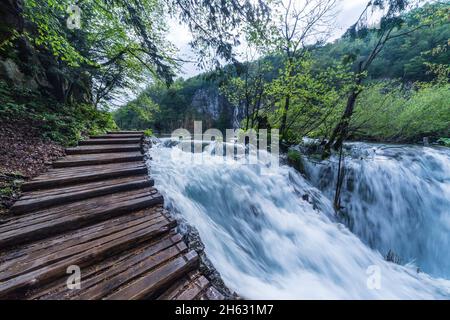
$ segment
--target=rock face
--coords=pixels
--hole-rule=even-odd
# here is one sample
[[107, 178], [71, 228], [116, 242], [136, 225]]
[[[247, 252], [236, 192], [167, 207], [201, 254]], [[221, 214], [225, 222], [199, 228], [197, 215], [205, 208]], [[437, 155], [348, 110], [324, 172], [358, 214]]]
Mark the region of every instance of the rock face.
[[214, 86], [197, 89], [194, 94], [191, 104], [192, 108], [201, 115], [206, 124], [208, 128], [214, 127], [220, 129], [235, 129], [239, 128], [240, 123], [244, 117], [243, 110], [242, 108], [233, 107], [227, 99], [219, 91], [218, 87]]
[[[92, 103], [91, 90], [91, 81], [89, 75], [81, 74], [63, 63], [56, 60], [52, 53], [48, 51], [44, 48], [35, 46], [30, 40], [37, 31], [35, 25], [23, 17], [23, 7], [24, 5], [22, 0], [2, 0], [0, 3], [0, 43], [8, 45], [12, 48], [0, 52], [0, 80], [6, 83], [7, 85], [20, 91], [31, 91], [59, 102], [66, 103], [76, 102], [81, 103]], [[32, 36], [28, 37], [23, 36], [24, 30]]]
[[192, 100], [192, 106], [198, 111], [210, 117], [215, 121], [219, 119], [220, 113], [219, 97], [218, 90], [214, 88], [209, 88], [203, 89], [203, 88], [196, 91]]
[[1, 19], [0, 24], [0, 43], [2, 43], [13, 35], [13, 30], [21, 31], [24, 27], [24, 20], [21, 15], [23, 10], [23, 4], [22, 0], [2, 0], [0, 3], [0, 15]]

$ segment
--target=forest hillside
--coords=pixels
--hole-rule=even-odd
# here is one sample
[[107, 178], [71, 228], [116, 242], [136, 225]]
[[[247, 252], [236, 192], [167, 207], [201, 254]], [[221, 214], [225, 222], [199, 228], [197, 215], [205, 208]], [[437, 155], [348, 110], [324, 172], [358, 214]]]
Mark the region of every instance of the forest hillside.
[[[367, 77], [362, 84], [365, 88], [358, 100], [352, 123], [351, 138], [377, 141], [398, 142], [421, 142], [424, 136], [443, 143], [449, 135], [450, 109], [449, 65], [450, 23], [444, 23], [422, 27], [423, 22], [432, 12], [436, 12], [449, 5], [442, 4], [416, 9], [403, 15], [410, 33], [389, 41], [367, 70]], [[158, 133], [168, 133], [180, 127], [192, 129], [193, 119], [202, 119], [207, 126], [220, 129], [246, 127], [248, 118], [256, 129], [258, 121], [278, 129], [280, 125], [280, 111], [284, 104], [276, 99], [286, 66], [282, 55], [274, 54], [249, 63], [237, 63], [213, 72], [205, 73], [190, 79], [178, 79], [169, 87], [160, 82], [150, 85], [138, 98], [115, 111], [114, 118], [119, 126], [128, 129], [142, 129], [151, 128]], [[287, 117], [291, 120], [289, 135], [290, 142], [299, 142], [303, 136], [327, 138], [335, 125], [344, 106], [345, 98], [343, 94], [349, 72], [355, 71], [354, 61], [359, 61], [368, 56], [378, 40], [379, 30], [370, 27], [362, 37], [351, 37], [347, 34], [332, 43], [310, 45], [307, 49], [307, 59], [303, 59], [299, 71], [305, 78], [296, 80], [312, 95], [305, 100], [314, 100], [313, 94], [324, 95], [320, 90], [332, 91], [337, 97], [328, 97], [334, 101], [306, 101], [298, 98]], [[320, 111], [325, 120], [318, 125], [310, 119], [318, 103], [329, 103], [326, 112]], [[331, 88], [320, 88], [321, 82], [336, 81], [330, 84]], [[307, 78], [315, 78], [316, 84], [307, 83]]]

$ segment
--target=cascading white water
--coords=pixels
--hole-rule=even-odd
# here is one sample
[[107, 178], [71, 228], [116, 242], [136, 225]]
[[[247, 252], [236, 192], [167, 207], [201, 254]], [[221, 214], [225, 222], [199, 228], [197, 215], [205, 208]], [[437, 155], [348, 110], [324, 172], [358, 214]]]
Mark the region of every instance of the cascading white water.
[[[446, 148], [433, 148], [414, 146], [381, 145], [360, 143], [346, 144], [345, 171], [341, 196], [343, 211], [350, 219], [350, 229], [371, 247], [377, 249], [385, 255], [390, 251], [395, 253], [403, 263], [411, 262], [418, 266], [421, 270], [434, 276], [450, 279], [450, 150]], [[317, 163], [306, 160], [306, 169], [309, 180], [330, 199], [334, 198], [337, 177], [338, 159], [334, 157], [329, 161]]]
[[[381, 254], [367, 246], [344, 226], [335, 220], [330, 201], [292, 169], [285, 166], [269, 168], [262, 164], [254, 165], [244, 165], [229, 159], [225, 163], [208, 148], [203, 154], [192, 155], [173, 146], [173, 142], [163, 141], [150, 150], [151, 159], [151, 175], [155, 180], [156, 186], [165, 196], [166, 204], [177, 212], [181, 218], [197, 229], [205, 246], [206, 253], [229, 287], [245, 298], [252, 299], [377, 299], [418, 298], [431, 299], [435, 298], [450, 299], [450, 280], [435, 279], [424, 273], [418, 273], [416, 268], [402, 266], [385, 261]], [[302, 199], [306, 193], [314, 200], [314, 205]], [[203, 157], [203, 163], [189, 161], [193, 157]]]

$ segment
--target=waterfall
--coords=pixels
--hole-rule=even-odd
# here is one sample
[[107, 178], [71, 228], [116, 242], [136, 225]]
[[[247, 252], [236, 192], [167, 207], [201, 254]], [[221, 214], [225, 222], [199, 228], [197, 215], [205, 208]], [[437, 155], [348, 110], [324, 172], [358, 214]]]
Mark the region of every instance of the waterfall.
[[[385, 260], [380, 250], [370, 244], [357, 232], [353, 233], [336, 218], [326, 191], [322, 192], [289, 166], [269, 167], [263, 164], [242, 165], [238, 160], [228, 159], [225, 163], [213, 151], [214, 145], [207, 147], [202, 154], [193, 154], [180, 150], [174, 141], [162, 140], [149, 150], [150, 156], [151, 175], [157, 187], [165, 197], [166, 204], [177, 216], [180, 221], [185, 221], [196, 228], [205, 246], [205, 252], [221, 275], [228, 287], [247, 299], [444, 299], [450, 298], [450, 281], [419, 272], [414, 265], [399, 265]], [[315, 174], [316, 182], [323, 181], [323, 169], [310, 168]], [[441, 178], [442, 188], [449, 190], [449, 182]], [[393, 232], [379, 227], [379, 238], [383, 239], [383, 232]], [[370, 220], [360, 222], [369, 228], [372, 224]], [[194, 157], [202, 157], [203, 162], [191, 161]], [[392, 220], [384, 223], [395, 229]], [[434, 163], [436, 171], [441, 163]], [[431, 222], [426, 228], [432, 228]], [[423, 214], [431, 213], [432, 209]]]
[[[446, 148], [435, 148], [411, 146], [382, 145], [359, 143], [354, 143], [346, 145], [345, 170], [341, 198], [344, 215], [348, 217], [350, 229], [369, 246], [376, 249], [386, 256], [389, 252], [394, 253], [401, 262], [414, 264], [421, 270], [434, 276], [450, 279], [450, 150]], [[333, 157], [330, 161], [316, 163], [305, 158], [307, 175], [312, 184], [324, 192], [329, 199], [333, 199], [336, 186], [338, 159]]]

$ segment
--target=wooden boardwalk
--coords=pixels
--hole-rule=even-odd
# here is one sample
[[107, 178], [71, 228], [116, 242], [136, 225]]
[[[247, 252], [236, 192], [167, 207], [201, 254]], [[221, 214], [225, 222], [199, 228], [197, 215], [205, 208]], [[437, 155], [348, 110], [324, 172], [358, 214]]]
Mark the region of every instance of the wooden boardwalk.
[[[115, 132], [81, 141], [79, 147], [67, 149], [67, 156], [53, 163], [52, 170], [23, 185], [24, 195], [11, 209], [11, 215], [0, 220], [0, 299], [223, 299], [222, 295], [199, 273], [199, 259], [195, 251], [189, 251], [179, 234], [174, 230], [176, 223], [163, 207], [163, 198], [153, 186], [145, 165], [142, 146], [143, 132]], [[81, 270], [81, 289], [69, 289], [66, 282], [71, 274], [67, 272], [70, 266], [78, 266]]]

